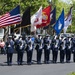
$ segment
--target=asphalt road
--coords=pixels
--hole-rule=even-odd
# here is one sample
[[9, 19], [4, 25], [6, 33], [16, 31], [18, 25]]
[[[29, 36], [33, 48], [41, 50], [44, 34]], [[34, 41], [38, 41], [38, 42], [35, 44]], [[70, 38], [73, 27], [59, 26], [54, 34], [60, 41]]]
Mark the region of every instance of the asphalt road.
[[22, 66], [18, 66], [16, 61], [17, 57], [15, 53], [13, 56], [13, 65], [11, 66], [7, 66], [6, 59], [6, 55], [0, 55], [0, 75], [66, 75], [72, 72], [75, 72], [75, 63], [74, 63], [72, 58], [74, 57], [71, 57], [71, 62], [70, 63], [66, 63], [66, 62], [62, 64], [60, 63], [59, 62], [59, 57], [58, 55], [58, 60], [56, 64], [54, 64], [51, 62], [52, 58], [51, 60], [52, 56], [51, 54], [50, 57], [51, 55], [50, 60], [50, 64], [45, 64], [44, 65], [43, 60], [44, 59], [42, 54], [42, 64], [40, 65], [36, 64], [36, 53], [34, 50], [33, 57], [33, 64], [31, 65], [27, 65], [26, 62], [26, 54], [24, 54], [24, 60], [23, 58], [24, 61]]

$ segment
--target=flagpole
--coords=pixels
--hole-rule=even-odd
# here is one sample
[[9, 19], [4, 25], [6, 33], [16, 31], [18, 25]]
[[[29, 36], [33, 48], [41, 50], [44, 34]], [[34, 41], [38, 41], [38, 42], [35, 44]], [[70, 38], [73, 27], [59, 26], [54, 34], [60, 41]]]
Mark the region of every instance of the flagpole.
[[[40, 29], [40, 33], [42, 34], [42, 26]], [[43, 0], [42, 1], [42, 8], [43, 6]]]
[[11, 31], [10, 26], [8, 26], [9, 30], [9, 34], [11, 34]]
[[[51, 0], [51, 8], [53, 9], [55, 6], [55, 0]], [[54, 31], [51, 25], [52, 31], [52, 35], [55, 35], [55, 29]], [[54, 25], [54, 24], [53, 23], [53, 25]]]
[[[46, 36], [46, 30], [43, 30], [43, 28], [41, 28], [41, 35], [44, 31], [45, 33]], [[43, 0], [42, 1], [42, 8], [43, 6]]]
[[[70, 34], [72, 31], [72, 25], [70, 25]], [[71, 11], [71, 17], [72, 15], [72, 10], [73, 6], [72, 5], [70, 9]], [[71, 24], [72, 24], [72, 23], [71, 22]]]
[[[20, 28], [20, 36], [21, 34], [21, 26]], [[19, 4], [20, 6], [20, 2], [22, 1], [19, 0]]]
[[[32, 0], [30, 0], [30, 12], [31, 10]], [[29, 29], [30, 31], [29, 31], [31, 35], [31, 25], [30, 24]], [[31, 15], [31, 14], [30, 13], [30, 15]]]
[[[52, 28], [51, 30], [52, 26], [50, 24], [49, 26], [49, 30], [47, 30], [48, 34], [51, 35], [52, 33]], [[49, 5], [51, 5], [52, 5], [52, 4], [52, 0], [48, 0]], [[51, 6], [51, 10], [52, 8], [52, 6]]]
[[[53, 0], [52, 5], [53, 7], [53, 4], [55, 8], [55, 0]], [[53, 29], [53, 35], [55, 35], [55, 31]]]
[[72, 32], [71, 28], [71, 24], [70, 27], [70, 34]]
[[[35, 29], [32, 35], [34, 35], [36, 38], [36, 29]], [[30, 8], [32, 5], [32, 0], [30, 0]], [[30, 29], [30, 34], [31, 32], [31, 26], [29, 27]]]

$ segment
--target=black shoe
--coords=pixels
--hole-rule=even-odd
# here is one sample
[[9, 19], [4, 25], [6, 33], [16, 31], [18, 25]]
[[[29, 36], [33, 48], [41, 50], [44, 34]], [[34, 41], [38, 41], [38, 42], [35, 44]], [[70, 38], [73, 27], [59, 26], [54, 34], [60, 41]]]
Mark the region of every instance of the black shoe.
[[41, 62], [37, 62], [37, 64], [41, 64]]
[[75, 63], [75, 60], [74, 61]]
[[31, 62], [28, 62], [30, 63], [26, 63], [29, 65], [31, 65]]
[[70, 63], [71, 62], [67, 60], [66, 63]]
[[23, 65], [21, 62], [20, 65]]
[[53, 61], [53, 63], [56, 63], [56, 61]]
[[7, 65], [9, 66], [9, 62]]
[[20, 62], [18, 62], [18, 65], [20, 65]]
[[45, 64], [47, 64], [47, 61], [44, 61]]
[[49, 61], [47, 61], [47, 64], [49, 64]]

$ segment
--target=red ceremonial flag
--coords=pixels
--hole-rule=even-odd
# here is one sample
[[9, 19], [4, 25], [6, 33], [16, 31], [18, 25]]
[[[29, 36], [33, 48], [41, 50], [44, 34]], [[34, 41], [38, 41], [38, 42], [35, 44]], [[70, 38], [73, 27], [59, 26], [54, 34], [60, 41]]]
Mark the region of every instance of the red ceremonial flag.
[[37, 28], [41, 28], [46, 26], [50, 24], [50, 18], [51, 6], [46, 7], [44, 10], [43, 8], [42, 15], [42, 24], [38, 25], [36, 25]]

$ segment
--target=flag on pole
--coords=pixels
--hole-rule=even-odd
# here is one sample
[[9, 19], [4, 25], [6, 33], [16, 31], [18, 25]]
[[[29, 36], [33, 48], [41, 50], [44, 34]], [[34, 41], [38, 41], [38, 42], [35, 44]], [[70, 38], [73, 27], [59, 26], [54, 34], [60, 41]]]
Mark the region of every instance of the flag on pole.
[[50, 13], [50, 24], [47, 26], [43, 28], [45, 29], [49, 28], [49, 25], [53, 25], [56, 21], [56, 6]]
[[56, 23], [53, 27], [56, 32], [57, 35], [59, 35], [59, 34], [64, 27], [64, 9], [63, 9], [61, 14], [58, 19]]
[[50, 15], [50, 21], [51, 19], [50, 24], [51, 25], [53, 25], [56, 21], [56, 6], [53, 11], [52, 11]]
[[31, 32], [37, 31], [36, 30], [36, 26], [34, 24], [35, 18], [34, 14], [32, 17], [31, 15]]
[[39, 24], [36, 25], [37, 28], [41, 28], [46, 26], [49, 25], [50, 21], [50, 16], [51, 6], [46, 7], [44, 10], [43, 8], [42, 15], [42, 24], [37, 25]]
[[35, 31], [36, 29], [36, 25], [38, 24], [42, 24], [42, 5], [37, 12], [32, 16], [31, 17], [31, 32]]
[[21, 27], [25, 27], [30, 26], [31, 22], [30, 21], [30, 7], [28, 7], [23, 14], [21, 24], [17, 24], [15, 28], [15, 30], [20, 28]]
[[66, 17], [65, 18], [64, 31], [65, 34], [67, 30], [67, 29], [72, 23], [72, 7], [71, 7]]
[[23, 14], [22, 18], [21, 27], [26, 26], [31, 24], [30, 17], [30, 7], [28, 7]]
[[0, 27], [3, 27], [11, 25], [16, 24], [21, 22], [20, 10], [20, 6], [18, 4], [18, 6], [9, 12], [0, 17]]
[[36, 17], [34, 18], [35, 20], [34, 21], [34, 25], [41, 24], [42, 22], [42, 5], [37, 12], [32, 16]]

